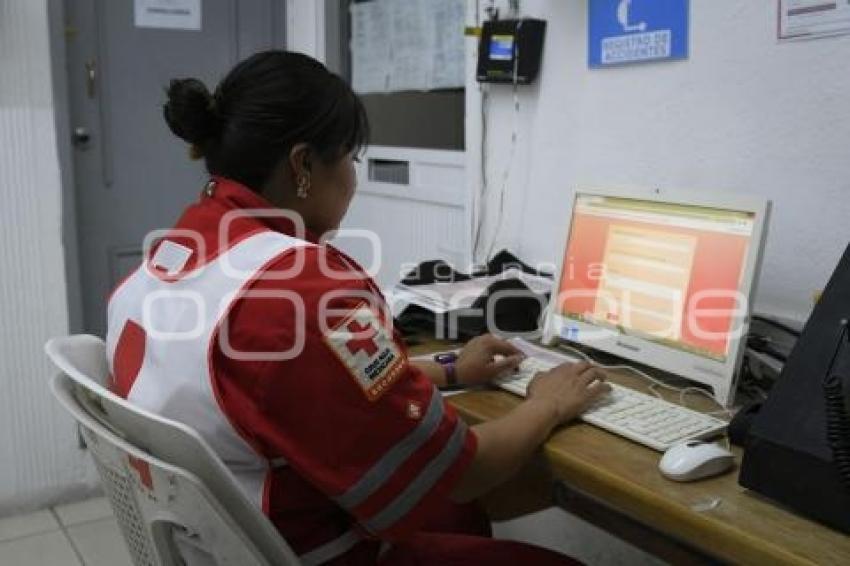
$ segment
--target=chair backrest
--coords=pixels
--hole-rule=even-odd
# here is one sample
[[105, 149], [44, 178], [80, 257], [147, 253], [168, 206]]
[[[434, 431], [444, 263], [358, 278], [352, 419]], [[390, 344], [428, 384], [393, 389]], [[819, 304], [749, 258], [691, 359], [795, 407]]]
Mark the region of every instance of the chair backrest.
[[174, 556], [174, 545], [164, 529], [168, 525], [177, 525], [181, 551], [194, 548], [211, 555], [215, 564], [239, 564], [300, 565], [298, 559], [272, 524], [240, 489], [233, 475], [202, 437], [188, 426], [135, 407], [106, 388], [108, 369], [104, 342], [95, 336], [80, 335], [53, 339], [46, 344], [47, 355], [64, 373], [53, 380], [52, 389], [57, 398], [81, 425], [114, 510], [137, 566], [178, 564]]

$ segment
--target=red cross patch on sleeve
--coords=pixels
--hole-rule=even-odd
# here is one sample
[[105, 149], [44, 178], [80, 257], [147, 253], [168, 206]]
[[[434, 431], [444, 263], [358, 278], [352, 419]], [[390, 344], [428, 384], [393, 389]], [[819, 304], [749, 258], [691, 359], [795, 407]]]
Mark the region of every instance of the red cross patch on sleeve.
[[354, 310], [324, 336], [326, 342], [362, 389], [370, 401], [375, 401], [401, 376], [406, 365], [406, 358], [394, 341], [391, 333], [381, 321], [373, 309], [364, 304]]

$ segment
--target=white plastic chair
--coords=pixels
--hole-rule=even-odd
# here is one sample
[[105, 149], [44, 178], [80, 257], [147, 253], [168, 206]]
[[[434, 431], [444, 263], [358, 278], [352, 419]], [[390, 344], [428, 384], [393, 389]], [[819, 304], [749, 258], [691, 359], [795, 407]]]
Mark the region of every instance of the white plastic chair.
[[50, 359], [63, 371], [51, 381], [51, 391], [80, 425], [132, 557], [136, 566], [220, 565], [247, 566], [297, 566], [301, 563], [272, 524], [242, 493], [233, 475], [198, 433], [189, 427], [137, 408], [107, 389], [108, 369], [104, 342], [95, 336], [79, 335], [49, 340], [45, 348]]

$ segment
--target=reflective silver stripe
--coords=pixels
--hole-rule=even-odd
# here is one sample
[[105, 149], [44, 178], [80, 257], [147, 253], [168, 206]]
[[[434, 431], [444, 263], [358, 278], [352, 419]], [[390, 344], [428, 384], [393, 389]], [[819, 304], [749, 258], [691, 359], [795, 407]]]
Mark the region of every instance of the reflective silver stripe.
[[299, 556], [300, 561], [306, 566], [313, 566], [322, 564], [340, 556], [347, 552], [363, 539], [355, 530], [350, 530], [341, 536], [310, 551]]
[[418, 503], [439, 480], [450, 466], [455, 462], [465, 443], [467, 428], [463, 421], [458, 420], [451, 436], [440, 454], [430, 462], [396, 499], [370, 520], [363, 523], [366, 528], [373, 533], [387, 529], [403, 517], [418, 504]]
[[416, 428], [394, 446], [347, 491], [333, 500], [346, 509], [352, 509], [361, 503], [381, 487], [395, 471], [431, 437], [437, 429], [444, 415], [444, 401], [436, 388], [433, 393], [425, 416]]

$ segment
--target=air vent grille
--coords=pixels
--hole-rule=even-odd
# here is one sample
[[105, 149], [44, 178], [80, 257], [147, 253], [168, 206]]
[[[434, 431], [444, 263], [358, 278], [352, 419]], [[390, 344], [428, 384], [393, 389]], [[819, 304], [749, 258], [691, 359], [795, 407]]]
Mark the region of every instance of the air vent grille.
[[401, 160], [369, 159], [368, 176], [370, 181], [403, 185], [410, 185], [410, 162]]

